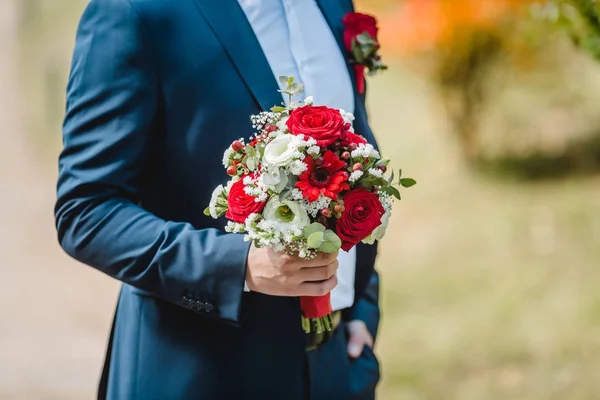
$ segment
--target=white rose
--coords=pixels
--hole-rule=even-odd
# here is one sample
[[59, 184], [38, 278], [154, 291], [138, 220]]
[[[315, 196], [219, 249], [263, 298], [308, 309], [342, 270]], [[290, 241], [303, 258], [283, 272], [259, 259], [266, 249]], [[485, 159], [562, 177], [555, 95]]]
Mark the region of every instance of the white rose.
[[363, 240], [363, 243], [370, 244], [374, 244], [374, 242], [382, 239], [385, 235], [387, 227], [389, 223], [389, 220], [391, 216], [391, 211], [387, 211], [381, 218], [381, 225], [376, 228], [368, 237]]
[[281, 228], [288, 230], [293, 228], [302, 229], [310, 223], [309, 217], [306, 211], [302, 208], [300, 204], [291, 200], [280, 201], [279, 196], [273, 196], [266, 205], [263, 211], [263, 217], [265, 220], [278, 222]]
[[295, 136], [288, 134], [279, 137], [270, 142], [265, 148], [264, 153], [264, 160], [268, 163], [275, 166], [284, 166], [293, 161], [296, 154], [297, 146], [297, 140]]

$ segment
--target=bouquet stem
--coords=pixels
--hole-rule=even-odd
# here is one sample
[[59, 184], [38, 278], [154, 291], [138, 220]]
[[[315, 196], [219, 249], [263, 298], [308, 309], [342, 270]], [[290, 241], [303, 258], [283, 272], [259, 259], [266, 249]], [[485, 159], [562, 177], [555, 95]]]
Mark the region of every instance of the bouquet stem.
[[307, 318], [302, 315], [302, 324], [303, 330], [307, 333], [316, 333], [318, 334], [331, 331], [333, 327], [333, 321], [332, 314], [328, 314], [324, 316], [317, 318]]
[[302, 313], [302, 328], [307, 333], [315, 333], [319, 334], [325, 332], [331, 331], [333, 328], [333, 323], [332, 310], [330, 300], [330, 293], [324, 296], [314, 297], [300, 297], [300, 302]]

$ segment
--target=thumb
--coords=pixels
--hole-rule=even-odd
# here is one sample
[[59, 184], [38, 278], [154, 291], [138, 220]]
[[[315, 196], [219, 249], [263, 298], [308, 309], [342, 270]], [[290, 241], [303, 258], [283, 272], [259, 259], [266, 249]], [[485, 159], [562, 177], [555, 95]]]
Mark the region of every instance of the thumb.
[[352, 358], [358, 358], [361, 354], [365, 345], [364, 340], [361, 339], [360, 335], [350, 333], [347, 349], [348, 355]]

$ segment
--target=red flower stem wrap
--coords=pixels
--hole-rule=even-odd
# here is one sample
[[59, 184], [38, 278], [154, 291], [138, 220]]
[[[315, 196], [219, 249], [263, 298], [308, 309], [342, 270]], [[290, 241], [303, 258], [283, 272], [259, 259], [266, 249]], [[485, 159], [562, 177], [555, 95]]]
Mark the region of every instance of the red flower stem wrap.
[[304, 296], [300, 297], [300, 303], [303, 316], [308, 319], [319, 318], [326, 316], [332, 313], [330, 298], [330, 294], [329, 293], [323, 296], [315, 297]]
[[354, 64], [354, 69], [356, 76], [356, 80], [357, 90], [359, 94], [363, 94], [365, 91], [365, 75], [364, 77], [365, 70], [365, 66], [360, 64], [356, 64], [355, 66]]

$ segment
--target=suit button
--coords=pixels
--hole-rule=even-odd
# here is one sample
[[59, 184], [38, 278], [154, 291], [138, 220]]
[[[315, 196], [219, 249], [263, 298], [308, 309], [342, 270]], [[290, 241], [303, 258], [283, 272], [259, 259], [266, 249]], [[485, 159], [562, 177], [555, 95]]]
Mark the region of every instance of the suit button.
[[204, 304], [204, 308], [205, 312], [209, 313], [213, 311], [214, 307], [211, 303], [207, 302]]
[[186, 296], [183, 296], [181, 300], [184, 307], [191, 308], [192, 306], [191, 300]]
[[195, 301], [195, 309], [198, 311], [203, 311], [205, 307], [205, 304], [201, 301]]

